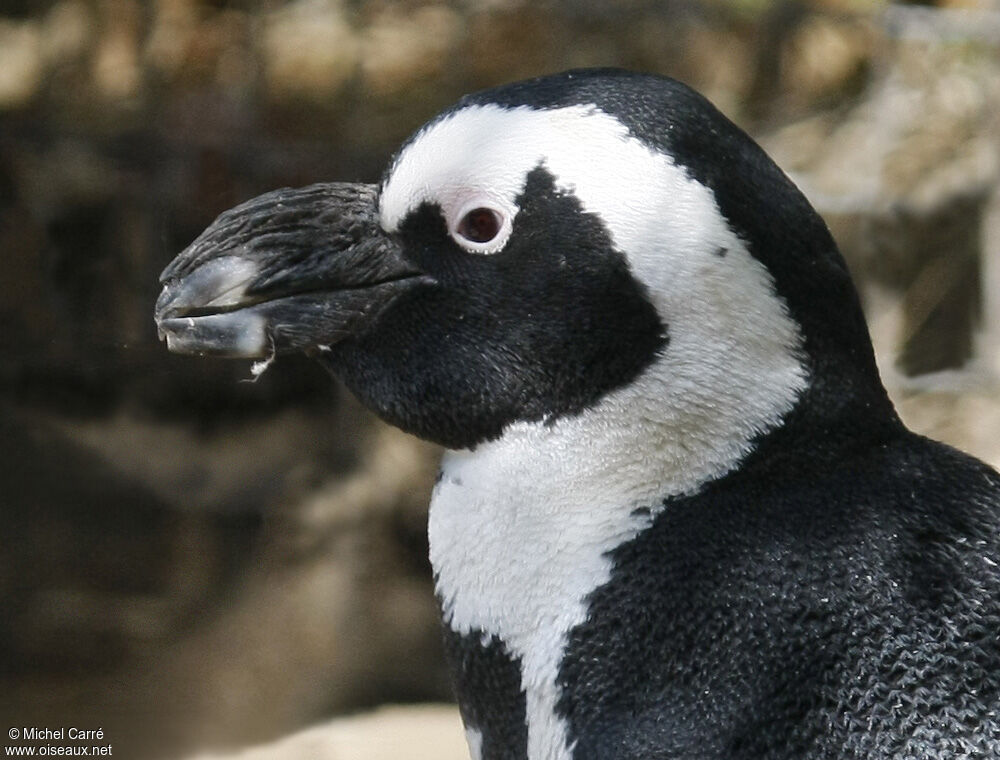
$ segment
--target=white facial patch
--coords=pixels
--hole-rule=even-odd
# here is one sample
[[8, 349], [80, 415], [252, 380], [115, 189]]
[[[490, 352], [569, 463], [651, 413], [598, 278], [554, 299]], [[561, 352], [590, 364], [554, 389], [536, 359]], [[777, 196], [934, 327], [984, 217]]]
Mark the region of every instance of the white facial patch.
[[430, 552], [446, 622], [460, 634], [478, 630], [499, 637], [520, 661], [527, 708], [529, 760], [569, 760], [567, 727], [555, 710], [560, 694], [557, 678], [569, 631], [587, 620], [587, 595], [608, 581], [613, 568], [607, 553], [649, 526], [668, 497], [692, 493], [737, 467], [760, 435], [779, 426], [809, 381], [800, 359], [801, 336], [766, 269], [727, 224], [712, 193], [670, 158], [632, 137], [619, 121], [589, 105], [547, 110], [486, 105], [463, 109], [426, 128], [400, 155], [381, 195], [382, 225], [391, 232], [422, 201], [438, 202], [445, 214], [456, 213], [468, 196], [485, 194], [513, 213], [529, 172], [542, 164], [559, 187], [600, 219], [667, 326], [669, 341], [661, 355], [638, 377], [581, 414], [543, 423], [515, 423], [497, 440], [468, 451], [447, 453], [432, 502], [429, 527]]

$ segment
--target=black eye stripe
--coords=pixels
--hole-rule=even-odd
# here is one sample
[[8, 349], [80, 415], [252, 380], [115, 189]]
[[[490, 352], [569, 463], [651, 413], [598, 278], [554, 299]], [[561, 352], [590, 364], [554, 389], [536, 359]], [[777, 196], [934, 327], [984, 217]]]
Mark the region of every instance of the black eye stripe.
[[497, 212], [491, 209], [483, 207], [478, 207], [467, 212], [460, 221], [456, 229], [456, 233], [463, 238], [474, 243], [487, 243], [495, 239], [502, 228], [503, 220]]

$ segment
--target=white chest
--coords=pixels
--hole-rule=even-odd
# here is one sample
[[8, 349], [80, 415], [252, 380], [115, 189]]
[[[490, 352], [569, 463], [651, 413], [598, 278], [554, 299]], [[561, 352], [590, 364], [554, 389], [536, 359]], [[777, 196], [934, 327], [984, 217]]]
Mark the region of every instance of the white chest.
[[482, 447], [476, 453], [450, 452], [444, 458], [441, 478], [433, 494], [430, 517], [431, 556], [447, 621], [459, 633], [478, 629], [497, 635], [532, 662], [534, 645], [580, 621], [582, 598], [606, 580], [610, 565], [604, 554], [648, 525], [651, 517], [632, 514], [638, 506], [653, 506], [662, 484], [656, 481], [634, 482], [627, 472], [605, 481], [586, 459], [575, 459], [566, 450], [547, 451], [530, 445], [537, 434], [547, 434], [527, 425], [513, 427], [501, 441]]
[[[564, 760], [570, 757], [565, 728], [554, 710], [559, 696], [556, 681], [568, 631], [587, 619], [586, 599], [590, 592], [610, 579], [611, 564], [605, 553], [647, 527], [651, 518], [634, 514], [636, 506], [649, 506], [655, 484], [642, 488], [626, 487], [624, 480], [595, 484], [595, 474], [574, 467], [557, 452], [555, 456], [532, 454], [524, 439], [521, 446], [497, 445], [475, 454], [451, 452], [444, 459], [441, 478], [432, 501], [429, 527], [431, 558], [447, 625], [463, 635], [476, 630], [497, 636], [521, 663], [521, 684], [525, 692], [528, 727], [528, 757], [532, 760]], [[529, 429], [511, 434], [531, 439]]]

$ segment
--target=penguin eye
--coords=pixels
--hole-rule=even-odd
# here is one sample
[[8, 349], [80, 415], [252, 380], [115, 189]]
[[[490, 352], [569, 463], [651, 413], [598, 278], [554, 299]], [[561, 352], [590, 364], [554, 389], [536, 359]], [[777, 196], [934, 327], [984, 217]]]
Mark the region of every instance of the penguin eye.
[[475, 253], [494, 253], [503, 248], [511, 231], [510, 216], [494, 207], [481, 205], [482, 201], [469, 203], [458, 216], [458, 220], [451, 229], [453, 238], [467, 251]]
[[502, 220], [499, 214], [490, 208], [478, 207], [467, 212], [460, 221], [456, 230], [458, 235], [470, 242], [480, 244], [487, 243], [495, 239], [499, 233], [502, 225]]

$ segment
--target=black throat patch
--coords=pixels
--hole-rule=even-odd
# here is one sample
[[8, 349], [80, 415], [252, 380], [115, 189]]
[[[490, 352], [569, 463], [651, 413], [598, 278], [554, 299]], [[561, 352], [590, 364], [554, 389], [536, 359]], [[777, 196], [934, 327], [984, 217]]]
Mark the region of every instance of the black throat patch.
[[667, 331], [641, 283], [633, 277], [624, 254], [615, 249], [600, 216], [584, 211], [577, 197], [556, 187], [553, 175], [541, 165], [528, 174], [511, 236], [503, 250], [492, 254], [468, 253], [450, 237], [439, 207], [426, 203], [405, 218], [398, 233], [408, 257], [435, 280], [435, 285], [415, 288], [397, 300], [372, 331], [334, 347], [328, 358], [354, 393], [393, 425], [451, 448], [466, 448], [496, 437], [512, 422], [550, 420], [583, 411], [611, 391], [630, 382], [655, 359], [667, 341]]

